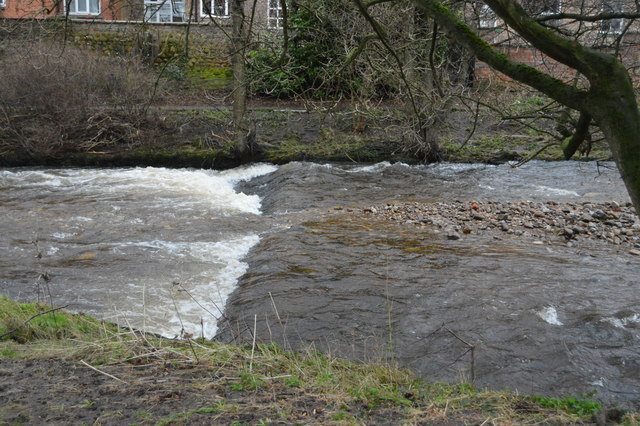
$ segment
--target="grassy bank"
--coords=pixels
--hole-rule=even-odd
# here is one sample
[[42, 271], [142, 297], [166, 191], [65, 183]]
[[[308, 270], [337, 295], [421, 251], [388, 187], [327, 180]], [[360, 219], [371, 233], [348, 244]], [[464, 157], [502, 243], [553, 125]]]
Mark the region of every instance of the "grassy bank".
[[294, 424], [323, 423], [354, 424], [377, 423], [412, 424], [573, 424], [593, 423], [599, 415], [620, 424], [639, 425], [640, 414], [601, 410], [599, 404], [579, 398], [569, 397], [560, 399], [481, 390], [465, 383], [454, 385], [422, 382], [407, 371], [392, 365], [351, 363], [309, 350], [296, 353], [285, 351], [275, 345], [225, 345], [200, 339], [172, 340], [116, 327], [83, 315], [36, 304], [24, 304], [0, 297], [0, 372], [3, 378], [4, 403], [0, 409], [0, 423], [17, 424], [33, 424], [45, 421], [156, 424]]

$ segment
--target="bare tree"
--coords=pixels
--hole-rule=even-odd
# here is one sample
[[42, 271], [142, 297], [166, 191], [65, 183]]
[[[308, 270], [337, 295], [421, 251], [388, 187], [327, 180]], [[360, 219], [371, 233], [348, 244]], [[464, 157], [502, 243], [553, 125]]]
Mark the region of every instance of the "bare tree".
[[[525, 9], [527, 2], [521, 4], [511, 0], [486, 0], [482, 2], [504, 22], [508, 30], [555, 61], [575, 71], [577, 78], [585, 84], [579, 85], [564, 81], [551, 74], [511, 59], [484, 39], [460, 18], [449, 2], [433, 0], [412, 0], [413, 4], [430, 17], [453, 39], [474, 54], [478, 59], [515, 80], [523, 83], [541, 92], [565, 106], [580, 113], [581, 127], [593, 120], [605, 135], [614, 158], [636, 209], [640, 212], [640, 115], [631, 79], [624, 65], [614, 54], [588, 47], [578, 40], [566, 37], [561, 28], [550, 24], [566, 17], [581, 22], [609, 22], [620, 17], [637, 18], [638, 13], [606, 12], [595, 15], [548, 16], [538, 20], [533, 17], [534, 13]], [[398, 0], [381, 1], [373, 0], [364, 7], [369, 9], [381, 3], [403, 3]], [[573, 137], [579, 140], [581, 136], [577, 134]]]
[[246, 58], [248, 27], [245, 15], [245, 0], [233, 0], [231, 7], [232, 22], [231, 45], [231, 60], [233, 77], [232, 100], [232, 112], [234, 127], [235, 150], [238, 156], [241, 160], [246, 160], [250, 154], [250, 150], [248, 144], [249, 130], [248, 121], [246, 116], [247, 110], [247, 90], [246, 67]]

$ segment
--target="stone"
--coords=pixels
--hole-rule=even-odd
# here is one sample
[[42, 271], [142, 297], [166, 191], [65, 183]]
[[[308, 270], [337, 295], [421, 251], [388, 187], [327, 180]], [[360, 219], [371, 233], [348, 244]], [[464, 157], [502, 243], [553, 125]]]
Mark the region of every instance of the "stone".
[[458, 232], [451, 230], [447, 232], [447, 239], [450, 240], [460, 240], [461, 238], [460, 234]]
[[596, 219], [601, 220], [607, 219], [608, 217], [607, 213], [600, 209], [597, 209], [591, 213], [591, 216]]

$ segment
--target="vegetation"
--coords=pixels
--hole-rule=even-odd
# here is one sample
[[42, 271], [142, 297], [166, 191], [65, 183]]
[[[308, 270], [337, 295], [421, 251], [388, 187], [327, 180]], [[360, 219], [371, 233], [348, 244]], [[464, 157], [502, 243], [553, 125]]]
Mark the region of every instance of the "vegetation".
[[[544, 423], [565, 424], [588, 422], [600, 408], [599, 404], [585, 399], [570, 397], [562, 399], [484, 391], [467, 384], [425, 384], [406, 370], [387, 365], [349, 363], [311, 350], [295, 353], [285, 351], [276, 345], [232, 346], [201, 340], [169, 340], [131, 330], [124, 330], [81, 314], [75, 314], [41, 305], [29, 305], [0, 297], [0, 359], [18, 361], [56, 357], [69, 365], [82, 364], [84, 370], [74, 370], [75, 381], [84, 372], [104, 378], [107, 383], [118, 383], [119, 394], [127, 394], [149, 386], [148, 377], [131, 369], [135, 365], [155, 375], [154, 366], [164, 370], [162, 395], [180, 394], [180, 408], [172, 412], [161, 411], [164, 404], [154, 404], [131, 413], [120, 412], [119, 417], [160, 424], [178, 424], [194, 420], [232, 423], [232, 419], [244, 419], [252, 424], [268, 423], [275, 419], [289, 423], [306, 418], [320, 423], [336, 422], [354, 424], [372, 421], [409, 423], [429, 421], [534, 424]], [[97, 400], [85, 398], [72, 407], [56, 405], [50, 410], [68, 417], [85, 409], [95, 417], [105, 415], [112, 392]], [[8, 403], [0, 412], [0, 419], [10, 421], [20, 415], [23, 421], [29, 422], [29, 412]], [[622, 413], [622, 424], [637, 425], [640, 418], [637, 413]], [[262, 398], [271, 394], [288, 395], [283, 399]], [[44, 384], [41, 392], [52, 392]], [[4, 369], [14, 364], [3, 362]], [[306, 405], [297, 405], [303, 397]]]
[[[317, 11], [327, 6], [318, 0], [310, 0], [299, 3], [291, 10], [288, 22], [292, 35], [284, 44], [277, 36], [263, 44], [261, 48], [250, 51], [248, 55], [249, 75], [249, 89], [253, 96], [268, 96], [278, 98], [286, 98], [305, 97], [318, 100], [335, 99], [343, 97], [352, 97], [357, 90], [359, 78], [355, 73], [345, 70], [343, 66], [346, 59], [346, 54], [336, 41], [337, 32], [342, 30], [335, 27], [334, 23]], [[353, 13], [341, 0], [330, 6], [334, 14], [336, 9], [344, 13]]]
[[134, 58], [105, 57], [70, 47], [63, 52], [59, 47], [40, 42], [27, 52], [19, 48], [7, 52], [0, 59], [0, 64], [5, 71], [0, 86], [0, 153], [20, 152], [32, 156], [44, 155], [58, 157], [74, 151], [86, 152], [108, 150], [117, 145], [131, 146], [140, 142], [140, 132], [144, 130], [149, 137], [153, 137], [154, 129], [161, 133], [163, 125], [147, 113], [156, 82]]

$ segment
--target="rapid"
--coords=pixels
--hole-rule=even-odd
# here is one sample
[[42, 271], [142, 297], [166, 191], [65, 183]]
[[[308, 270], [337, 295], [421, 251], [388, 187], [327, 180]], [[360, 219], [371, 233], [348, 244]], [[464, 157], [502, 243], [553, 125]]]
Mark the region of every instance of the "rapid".
[[479, 387], [548, 395], [591, 394], [601, 401], [640, 405], [640, 258], [615, 245], [597, 244], [570, 247], [560, 242], [538, 246], [515, 236], [498, 240], [484, 235], [470, 235], [451, 242], [440, 234], [350, 215], [349, 210], [396, 200], [421, 202], [488, 201], [627, 202], [628, 196], [613, 164], [532, 162], [522, 167], [444, 164], [424, 166], [382, 163], [369, 166], [334, 164], [292, 163], [282, 166], [259, 164], [227, 171], [156, 169], [5, 169], [0, 172], [0, 294], [24, 301], [39, 300], [166, 336], [215, 337], [231, 341], [256, 329], [258, 341], [274, 340], [292, 350], [308, 345], [357, 360], [392, 360], [430, 381], [474, 380]]

